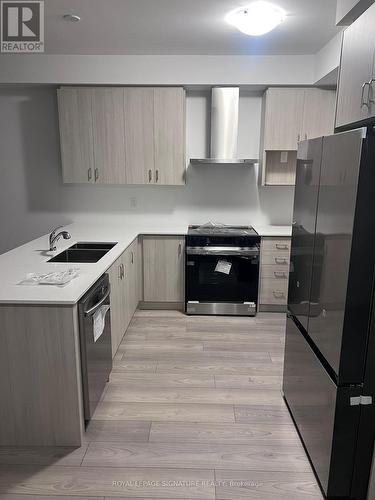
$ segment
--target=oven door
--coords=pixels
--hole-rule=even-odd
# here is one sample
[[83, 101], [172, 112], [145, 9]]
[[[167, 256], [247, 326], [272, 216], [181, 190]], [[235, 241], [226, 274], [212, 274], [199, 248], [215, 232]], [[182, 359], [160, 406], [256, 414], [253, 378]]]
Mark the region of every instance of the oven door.
[[[251, 255], [238, 255], [224, 254], [205, 255], [186, 253], [186, 299], [187, 305], [186, 312], [193, 314], [246, 314], [250, 309], [255, 315], [258, 293], [259, 261], [259, 254]], [[206, 304], [218, 304], [212, 308]], [[245, 306], [239, 309], [236, 305]]]

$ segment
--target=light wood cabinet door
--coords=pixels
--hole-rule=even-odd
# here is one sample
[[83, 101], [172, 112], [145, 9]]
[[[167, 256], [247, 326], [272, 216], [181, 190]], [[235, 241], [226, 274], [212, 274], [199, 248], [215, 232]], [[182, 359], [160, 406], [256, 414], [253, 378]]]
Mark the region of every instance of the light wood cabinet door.
[[128, 248], [123, 254], [121, 258], [122, 270], [122, 307], [124, 331], [124, 334], [131, 320], [133, 314], [131, 308], [131, 272], [129, 262], [129, 253]]
[[138, 245], [138, 239], [133, 241], [133, 242], [126, 251], [127, 288], [128, 292], [128, 306], [131, 320], [134, 313], [137, 308], [139, 300], [139, 293], [138, 270], [139, 266]]
[[60, 137], [62, 164], [63, 180], [64, 183], [81, 183], [94, 182], [93, 130], [92, 125], [92, 89], [82, 88], [65, 87], [58, 90], [58, 105], [60, 132]]
[[153, 88], [126, 88], [124, 91], [124, 123], [126, 162], [126, 184], [145, 184], [154, 183], [155, 178], [154, 173], [155, 168], [154, 153], [154, 92]]
[[94, 176], [95, 182], [106, 184], [126, 184], [124, 117], [124, 96], [122, 88], [104, 88], [93, 88], [93, 103], [92, 107], [95, 169]]
[[[344, 32], [338, 92], [336, 119], [336, 128], [367, 119], [375, 115], [375, 107], [370, 102], [371, 95], [369, 82], [373, 77], [375, 38], [375, 4], [374, 4], [349, 27]], [[375, 85], [373, 89], [375, 92]]]
[[278, 150], [282, 151], [297, 150], [299, 141], [301, 137], [305, 93], [304, 89], [288, 88], [269, 88], [266, 93], [266, 105], [264, 121], [264, 150]]
[[155, 184], [166, 185], [180, 185], [185, 184], [186, 156], [185, 151], [185, 92], [183, 88], [154, 88], [154, 130], [155, 152]]
[[305, 92], [304, 109], [301, 140], [304, 140], [333, 134], [334, 130], [335, 108], [336, 92], [332, 90], [310, 89], [306, 89]]
[[183, 291], [184, 261], [184, 249], [185, 239], [182, 237], [170, 236], [143, 236], [143, 252], [144, 302], [182, 302], [184, 295]]
[[122, 274], [121, 272], [122, 256], [120, 256], [109, 269], [108, 272], [111, 289], [110, 303], [111, 309], [110, 311], [111, 323], [112, 356], [114, 357], [125, 331], [124, 318], [124, 306], [123, 302], [124, 298]]

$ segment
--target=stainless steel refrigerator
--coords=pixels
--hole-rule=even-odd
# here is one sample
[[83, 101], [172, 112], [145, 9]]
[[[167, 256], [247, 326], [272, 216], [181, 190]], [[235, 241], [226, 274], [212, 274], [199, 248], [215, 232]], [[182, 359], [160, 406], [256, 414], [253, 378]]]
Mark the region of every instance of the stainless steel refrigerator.
[[292, 238], [283, 389], [285, 399], [321, 487], [327, 498], [366, 499], [374, 445], [375, 419], [375, 316], [373, 304], [375, 267], [375, 128], [369, 127], [302, 142], [298, 152]]

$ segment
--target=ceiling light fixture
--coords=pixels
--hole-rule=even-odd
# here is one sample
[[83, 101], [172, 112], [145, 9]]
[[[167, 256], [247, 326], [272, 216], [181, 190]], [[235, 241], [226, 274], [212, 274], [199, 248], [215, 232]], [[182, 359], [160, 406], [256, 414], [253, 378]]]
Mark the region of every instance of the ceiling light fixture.
[[81, 17], [77, 15], [73, 14], [65, 14], [64, 16], [63, 14], [63, 19], [67, 21], [74, 22], [79, 22], [81, 19]]
[[256, 1], [245, 7], [239, 8], [229, 13], [226, 17], [226, 21], [230, 24], [234, 26], [243, 33], [252, 36], [261, 36], [271, 31], [284, 21], [286, 17], [286, 12], [280, 7], [264, 1]]

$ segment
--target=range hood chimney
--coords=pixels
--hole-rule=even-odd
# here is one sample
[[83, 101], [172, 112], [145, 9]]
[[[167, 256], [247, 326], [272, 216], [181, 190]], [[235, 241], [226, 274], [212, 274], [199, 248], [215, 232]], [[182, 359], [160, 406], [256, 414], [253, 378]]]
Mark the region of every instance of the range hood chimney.
[[243, 159], [239, 159], [237, 155], [238, 139], [239, 94], [239, 87], [216, 87], [212, 89], [211, 104], [211, 128], [210, 157], [202, 159], [191, 159], [191, 164], [215, 164], [219, 163], [228, 164], [252, 164], [257, 163], [257, 160]]

